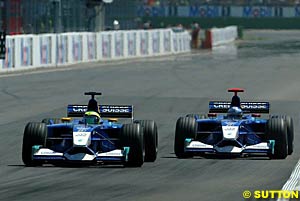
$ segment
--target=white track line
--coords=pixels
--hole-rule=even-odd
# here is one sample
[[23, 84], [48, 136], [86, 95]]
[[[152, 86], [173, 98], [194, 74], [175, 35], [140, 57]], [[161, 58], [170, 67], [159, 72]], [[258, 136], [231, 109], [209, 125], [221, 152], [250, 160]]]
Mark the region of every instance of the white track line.
[[[290, 177], [287, 181], [282, 188], [282, 190], [291, 191], [298, 190], [299, 192], [300, 188], [299, 180], [300, 178], [300, 160], [299, 160], [294, 169]], [[290, 199], [279, 198], [281, 199], [277, 199], [277, 201], [286, 201]]]
[[300, 160], [299, 160], [292, 173], [290, 177], [282, 188], [282, 190], [290, 190], [288, 191], [295, 190], [300, 190], [300, 187], [298, 183], [299, 183], [300, 175]]

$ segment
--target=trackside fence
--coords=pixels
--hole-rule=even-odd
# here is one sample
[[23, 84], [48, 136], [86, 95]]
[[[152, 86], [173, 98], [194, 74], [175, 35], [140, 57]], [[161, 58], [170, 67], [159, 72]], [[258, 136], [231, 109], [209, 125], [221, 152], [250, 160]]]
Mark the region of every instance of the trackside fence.
[[61, 66], [85, 62], [102, 61], [155, 56], [166, 55], [188, 52], [191, 50], [190, 44], [191, 38], [190, 34], [186, 31], [178, 32], [173, 32], [172, 29], [155, 29], [151, 30], [112, 31], [94, 33], [90, 32], [82, 32], [55, 34], [25, 35], [6, 36], [6, 55], [5, 60], [0, 61], [0, 71], [10, 71], [41, 67]]
[[203, 46], [205, 48], [212, 48], [217, 46], [222, 45], [233, 42], [234, 41], [238, 38], [238, 30], [237, 26], [227, 26], [229, 27], [219, 28], [214, 28], [206, 30], [205, 35], [205, 40]]

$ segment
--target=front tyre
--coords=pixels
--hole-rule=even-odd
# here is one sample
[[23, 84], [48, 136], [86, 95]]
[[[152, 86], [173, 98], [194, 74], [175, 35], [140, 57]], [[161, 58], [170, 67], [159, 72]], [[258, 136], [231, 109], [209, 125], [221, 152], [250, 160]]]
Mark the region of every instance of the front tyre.
[[125, 166], [132, 167], [140, 167], [143, 165], [144, 161], [144, 138], [142, 129], [140, 125], [138, 124], [132, 123], [134, 124], [124, 124], [122, 128], [121, 129], [120, 142], [121, 140], [121, 146], [126, 147], [130, 147], [128, 158], [128, 160], [125, 164]]
[[22, 157], [23, 163], [27, 166], [37, 166], [42, 165], [42, 161], [33, 161], [32, 158], [32, 146], [37, 145], [46, 146], [47, 132], [47, 127], [45, 123], [33, 122], [31, 122], [26, 125], [24, 132], [23, 139], [22, 153]]
[[145, 162], [153, 162], [156, 160], [158, 151], [158, 135], [157, 126], [154, 120], [140, 120], [135, 122], [138, 123], [142, 126], [144, 134], [145, 142]]
[[293, 119], [289, 116], [285, 116], [286, 126], [287, 124], [287, 129], [288, 145], [288, 155], [291, 155], [293, 153], [293, 149], [294, 145], [293, 144], [294, 136], [294, 132]]
[[267, 133], [268, 135], [270, 140], [275, 140], [274, 153], [270, 155], [270, 158], [277, 159], [284, 159], [287, 157], [288, 153], [288, 143], [287, 130], [287, 126], [284, 119], [282, 118], [270, 118], [267, 124]]
[[286, 115], [274, 115], [270, 118], [283, 118], [285, 121], [287, 128], [287, 137], [288, 151], [288, 155], [291, 155], [293, 152], [294, 144], [293, 146], [294, 135], [294, 131], [293, 120], [290, 116]]
[[194, 118], [192, 117], [181, 117], [177, 120], [176, 124], [175, 137], [174, 145], [174, 149], [175, 155], [179, 158], [184, 158], [191, 157], [192, 155], [184, 152], [185, 140], [186, 138], [190, 138], [195, 139], [197, 131], [197, 124]]

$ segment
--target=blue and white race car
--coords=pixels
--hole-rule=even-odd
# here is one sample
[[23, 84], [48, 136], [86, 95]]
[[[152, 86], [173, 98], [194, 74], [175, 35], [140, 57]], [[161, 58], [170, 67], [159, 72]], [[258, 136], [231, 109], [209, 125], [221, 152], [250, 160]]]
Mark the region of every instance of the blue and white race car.
[[[101, 93], [95, 92], [88, 92], [84, 95], [92, 95], [88, 105], [68, 105], [67, 111], [69, 116], [65, 118], [51, 118], [45, 119], [41, 122], [29, 122], [25, 127], [23, 139], [22, 156], [23, 161], [26, 166], [39, 166], [45, 164], [52, 164], [56, 165], [69, 164], [119, 164], [127, 166], [138, 167], [142, 166], [144, 162], [155, 162], [157, 155], [158, 136], [156, 123], [152, 120], [133, 120], [133, 105], [99, 105], [95, 99], [95, 95], [101, 95]], [[130, 118], [130, 123], [123, 124], [119, 122], [117, 118]], [[71, 117], [81, 117], [71, 119]]]
[[196, 155], [205, 156], [209, 154], [233, 155], [242, 156], [247, 155], [266, 156], [275, 159], [284, 159], [293, 152], [293, 140], [294, 136], [293, 121], [291, 117], [286, 115], [271, 115], [267, 118], [261, 118], [261, 113], [269, 113], [270, 106], [270, 102], [241, 102], [237, 93], [245, 90], [238, 88], [230, 88], [228, 92], [235, 92], [231, 102], [227, 101], [210, 101], [209, 106], [209, 114], [205, 115], [195, 114], [189, 114], [184, 117], [180, 117], [177, 121], [176, 126], [174, 148], [175, 153], [178, 158], [183, 158], [192, 157]]

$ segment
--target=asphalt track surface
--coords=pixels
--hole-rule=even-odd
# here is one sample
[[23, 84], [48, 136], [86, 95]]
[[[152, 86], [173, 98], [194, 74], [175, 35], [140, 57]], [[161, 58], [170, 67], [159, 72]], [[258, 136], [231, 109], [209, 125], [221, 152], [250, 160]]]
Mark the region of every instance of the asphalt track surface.
[[[296, 31], [246, 31], [244, 40], [230, 47], [224, 47], [211, 51], [199, 51], [176, 56], [121, 62], [83, 64], [60, 70], [54, 69], [47, 71], [43, 70], [0, 76], [0, 121], [1, 127], [0, 154], [0, 200], [11, 201], [60, 200], [113, 201], [126, 200], [135, 201], [154, 200], [158, 201], [233, 200], [244, 200], [242, 194], [244, 190], [276, 190], [281, 188], [289, 177], [300, 156], [299, 149], [300, 67], [300, 41], [300, 34]], [[58, 117], [66, 115], [66, 105], [70, 103], [85, 104], [88, 99], [82, 93], [93, 90], [100, 91], [104, 93], [99, 102], [105, 104], [133, 104], [135, 108], [135, 119], [153, 119], [157, 122], [159, 131], [159, 155], [155, 163], [145, 163], [142, 168], [102, 167], [76, 167], [72, 168], [47, 166], [43, 167], [24, 167], [21, 158], [21, 152], [23, 132], [26, 123], [30, 121], [39, 121], [46, 117]], [[175, 124], [178, 117], [190, 113], [204, 113], [208, 111], [208, 100], [229, 100], [232, 96], [225, 91], [231, 87], [241, 87], [247, 90], [240, 98], [250, 101], [271, 101], [271, 113], [292, 115], [295, 126], [295, 147], [293, 155], [284, 160], [270, 160], [266, 158], [210, 158], [176, 159], [173, 150]]]

